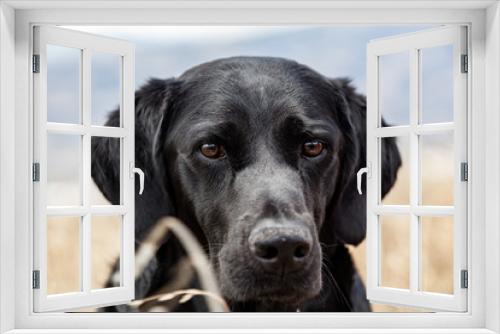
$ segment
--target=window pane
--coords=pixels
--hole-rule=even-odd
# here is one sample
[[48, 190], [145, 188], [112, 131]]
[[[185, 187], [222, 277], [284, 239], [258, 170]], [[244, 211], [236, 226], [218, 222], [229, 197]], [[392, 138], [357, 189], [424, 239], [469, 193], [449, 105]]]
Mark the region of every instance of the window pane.
[[[93, 162], [91, 172], [93, 180], [91, 187], [91, 205], [118, 205], [122, 203], [120, 194], [121, 190], [120, 184], [121, 184], [120, 174], [121, 168], [121, 138], [99, 137], [92, 137], [91, 141], [92, 143], [92, 156]], [[98, 151], [104, 146], [108, 147], [110, 154], [107, 153], [104, 155]], [[100, 190], [99, 185], [107, 190], [103, 192]], [[96, 159], [100, 159], [100, 163], [96, 164]]]
[[[382, 189], [381, 196], [384, 189], [387, 191], [389, 184], [384, 184], [384, 179], [383, 175], [392, 173], [393, 166], [384, 162], [388, 161], [389, 150], [387, 149], [392, 141], [396, 140], [396, 144], [402, 161], [401, 166], [397, 172], [397, 178], [393, 186], [381, 201], [382, 204], [387, 205], [405, 205], [409, 204], [409, 189], [410, 185], [409, 178], [410, 169], [409, 162], [410, 164], [409, 153], [409, 141], [407, 136], [402, 136], [400, 137], [389, 137], [380, 139], [381, 147], [380, 151], [381, 153], [380, 165]], [[384, 178], [387, 180], [390, 178]]]
[[47, 174], [47, 205], [82, 205], [82, 137], [77, 135], [55, 134], [47, 134], [47, 163], [48, 167]]
[[389, 126], [404, 125], [409, 125], [409, 112], [409, 52], [401, 52], [403, 53], [392, 54], [379, 56], [379, 110], [380, 114]]
[[81, 217], [47, 217], [47, 263], [48, 267], [47, 280], [47, 294], [55, 294], [81, 291], [80, 274], [81, 263], [80, 244], [80, 233]]
[[380, 239], [380, 286], [407, 289], [409, 289], [409, 250], [410, 244], [409, 217], [405, 215], [384, 215], [379, 217]]
[[420, 152], [421, 156], [420, 160], [421, 170], [420, 174], [421, 180], [421, 204], [426, 205], [453, 205], [454, 201], [454, 196], [453, 194], [454, 188], [453, 184], [454, 180], [454, 164], [453, 135], [452, 131], [441, 134], [420, 136]]
[[453, 294], [453, 217], [420, 217], [421, 231], [421, 264], [422, 268], [421, 277], [421, 287], [422, 291]]
[[[111, 125], [106, 123], [111, 112], [120, 108], [121, 96], [121, 56], [110, 54], [96, 53], [92, 55], [91, 91], [92, 97], [92, 125]], [[117, 122], [111, 126], [120, 127], [120, 119], [118, 116]]]
[[420, 50], [421, 92], [421, 123], [449, 122], [453, 121], [453, 45], [446, 45], [438, 47], [422, 49]]
[[[121, 216], [93, 216], [91, 229], [92, 233], [92, 289], [98, 289], [106, 287], [113, 287], [120, 286], [120, 265], [119, 261], [121, 252], [122, 232], [122, 223]], [[111, 273], [114, 274], [108, 282]]]
[[81, 78], [81, 49], [70, 48], [52, 45], [47, 45], [47, 119], [49, 122], [72, 123], [81, 123]]

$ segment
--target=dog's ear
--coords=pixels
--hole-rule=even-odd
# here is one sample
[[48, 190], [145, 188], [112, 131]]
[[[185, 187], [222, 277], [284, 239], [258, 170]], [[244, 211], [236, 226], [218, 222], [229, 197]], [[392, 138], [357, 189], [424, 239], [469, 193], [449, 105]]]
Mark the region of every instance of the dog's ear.
[[[361, 196], [357, 191], [357, 184], [356, 175], [358, 170], [366, 166], [366, 100], [364, 96], [356, 92], [348, 79], [329, 80], [333, 87], [337, 105], [334, 111], [340, 128], [343, 133], [344, 143], [340, 159], [341, 165], [338, 174], [338, 180], [334, 194], [328, 207], [326, 220], [321, 235], [327, 240], [333, 236], [337, 242], [358, 245], [366, 236], [366, 182], [363, 182], [363, 192]], [[382, 151], [384, 155], [382, 159], [382, 197], [390, 190], [396, 180], [397, 172], [401, 164], [400, 156], [394, 139], [388, 139], [383, 142], [384, 147]], [[325, 238], [324, 234], [330, 235]]]
[[[143, 195], [138, 195], [139, 185], [136, 181], [135, 197], [136, 239], [141, 239], [153, 224], [162, 216], [174, 214], [171, 197], [164, 187], [165, 177], [164, 171], [156, 169], [155, 151], [153, 147], [158, 133], [164, 130], [166, 126], [166, 118], [170, 111], [178, 82], [174, 79], [163, 80], [153, 79], [136, 92], [135, 101], [135, 166], [143, 170], [145, 174], [145, 181]], [[92, 141], [92, 177], [99, 188], [107, 199], [114, 205], [119, 204], [120, 196], [119, 192], [120, 172], [120, 153], [119, 140], [114, 138], [94, 137]], [[120, 120], [119, 111], [115, 110], [111, 114], [105, 126], [119, 126]]]
[[152, 147], [153, 166], [158, 178], [158, 182], [162, 187], [164, 192], [168, 194], [171, 184], [168, 175], [168, 155], [166, 151], [166, 143], [169, 132], [169, 128], [173, 114], [172, 106], [174, 97], [178, 91], [179, 82], [172, 81], [169, 85], [169, 89], [165, 92], [164, 99], [164, 107], [160, 110], [163, 110], [159, 118], [156, 122], [156, 128], [153, 136]]

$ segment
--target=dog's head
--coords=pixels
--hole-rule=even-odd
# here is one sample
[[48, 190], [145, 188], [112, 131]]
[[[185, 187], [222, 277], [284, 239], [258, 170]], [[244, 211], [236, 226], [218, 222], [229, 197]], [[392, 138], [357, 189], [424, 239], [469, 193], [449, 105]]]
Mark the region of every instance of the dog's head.
[[[195, 67], [176, 79], [151, 82], [156, 88], [139, 92], [136, 99], [155, 101], [156, 114], [145, 143], [153, 147], [151, 157], [155, 170], [147, 172], [151, 177], [145, 187], [154, 182], [160, 185], [174, 214], [187, 223], [207, 248], [224, 296], [231, 301], [259, 301], [295, 305], [319, 293], [322, 283], [322, 257], [320, 243], [341, 243], [358, 244], [366, 234], [366, 197], [356, 194], [355, 173], [365, 165], [365, 100], [353, 90], [346, 80], [331, 80], [296, 62], [275, 58], [243, 58], [238, 57], [215, 61]], [[400, 161], [394, 142], [387, 141], [384, 175], [384, 193], [391, 187]], [[146, 114], [137, 110], [137, 121]]]

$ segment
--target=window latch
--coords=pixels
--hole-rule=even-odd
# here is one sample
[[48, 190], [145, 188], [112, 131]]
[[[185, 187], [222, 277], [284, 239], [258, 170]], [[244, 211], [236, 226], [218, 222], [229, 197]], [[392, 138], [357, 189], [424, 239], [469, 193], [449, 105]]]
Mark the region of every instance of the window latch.
[[366, 174], [367, 178], [370, 178], [371, 176], [371, 164], [372, 163], [368, 162], [366, 167], [359, 169], [359, 171], [357, 173], [357, 189], [359, 194], [361, 195], [363, 194], [362, 189], [362, 175], [365, 174]]
[[130, 162], [130, 178], [134, 178], [137, 173], [139, 177], [139, 195], [142, 195], [144, 188], [145, 175], [143, 171], [141, 169], [134, 166], [134, 162]]

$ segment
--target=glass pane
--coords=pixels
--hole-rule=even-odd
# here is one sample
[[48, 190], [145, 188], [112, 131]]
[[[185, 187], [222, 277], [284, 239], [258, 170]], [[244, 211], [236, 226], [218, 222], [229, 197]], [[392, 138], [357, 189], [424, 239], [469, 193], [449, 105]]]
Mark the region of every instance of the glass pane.
[[379, 56], [379, 110], [380, 114], [389, 126], [408, 125], [410, 120], [409, 111], [409, 95], [410, 91], [409, 86], [409, 52], [401, 52], [403, 53], [392, 54]]
[[93, 180], [91, 187], [91, 205], [119, 205], [121, 202], [120, 190], [121, 191], [120, 183], [121, 145], [121, 138], [99, 137], [92, 137], [91, 141], [92, 149], [92, 162], [91, 172]]
[[47, 45], [47, 119], [49, 122], [72, 123], [81, 123], [81, 51], [82, 50], [73, 48], [51, 45]]
[[431, 135], [423, 135], [418, 139], [420, 140], [421, 168], [420, 174], [421, 178], [421, 204], [426, 205], [453, 205], [454, 201], [454, 196], [453, 194], [454, 188], [453, 184], [454, 180], [454, 164], [453, 135], [452, 131], [447, 133]]
[[438, 47], [422, 49], [420, 50], [421, 92], [421, 123], [453, 122], [453, 45], [447, 45]]
[[421, 277], [421, 290], [431, 292], [453, 294], [453, 218], [451, 217], [420, 217], [421, 231], [421, 264], [422, 268]]
[[118, 117], [114, 123], [107, 123], [110, 113], [115, 110], [120, 108], [121, 98], [121, 56], [110, 54], [96, 53], [92, 55], [91, 85], [92, 105], [92, 125], [104, 125], [118, 127], [120, 126], [120, 120]]
[[78, 135], [54, 134], [47, 134], [47, 163], [48, 167], [47, 174], [47, 205], [82, 205], [82, 138]]
[[81, 217], [47, 217], [47, 264], [48, 268], [47, 277], [47, 294], [55, 294], [81, 291], [80, 274], [80, 265], [81, 261], [80, 246], [80, 229]]
[[[113, 287], [120, 286], [120, 265], [119, 261], [121, 252], [122, 233], [121, 222], [121, 216], [92, 216], [92, 236], [91, 240], [92, 244], [92, 289], [98, 289], [106, 287]], [[112, 278], [108, 281], [111, 273], [113, 273]]]
[[409, 250], [410, 244], [409, 217], [405, 215], [384, 215], [379, 217], [380, 237], [380, 286], [407, 289], [409, 289]]
[[[381, 165], [380, 169], [381, 175], [382, 190], [381, 195], [383, 195], [384, 190], [389, 192], [382, 199], [381, 203], [385, 205], [402, 205], [409, 204], [409, 186], [410, 188], [409, 175], [410, 171], [409, 140], [407, 136], [402, 136], [400, 137], [389, 137], [380, 139], [381, 147], [381, 157], [380, 161]], [[391, 176], [395, 172], [393, 164], [389, 163], [394, 154], [389, 145], [393, 145], [394, 139], [401, 158], [401, 167], [397, 170], [396, 179], [392, 187], [390, 187]]]

